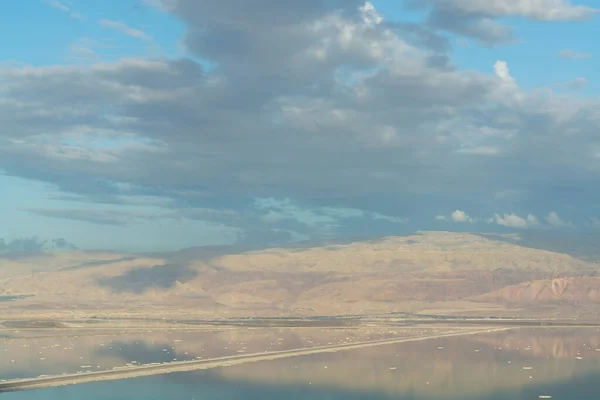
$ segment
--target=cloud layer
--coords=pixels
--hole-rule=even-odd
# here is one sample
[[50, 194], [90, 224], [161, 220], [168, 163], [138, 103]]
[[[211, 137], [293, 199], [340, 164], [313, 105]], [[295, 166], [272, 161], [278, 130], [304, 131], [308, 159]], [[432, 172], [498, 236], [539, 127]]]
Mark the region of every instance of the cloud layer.
[[515, 40], [512, 28], [499, 22], [498, 19], [505, 18], [518, 17], [538, 21], [582, 21], [593, 17], [600, 10], [589, 7], [574, 4], [567, 0], [488, 0], [484, 1], [476, 0], [409, 0], [408, 4], [413, 7], [428, 10], [428, 24], [434, 28], [477, 39], [488, 44], [507, 42]]
[[[509, 63], [499, 59], [487, 72], [463, 71], [452, 65], [440, 29], [492, 43], [512, 39], [512, 32], [497, 19], [514, 16], [543, 21], [580, 20], [592, 17], [596, 11], [560, 0], [479, 2], [474, 0], [414, 0], [411, 5], [429, 11], [424, 25], [388, 23], [372, 5], [352, 0], [256, 1], [166, 0], [157, 5], [187, 26], [182, 42], [190, 58], [125, 59], [82, 66], [0, 67], [0, 167], [6, 174], [48, 182], [81, 201], [123, 204], [123, 198], [155, 198], [167, 217], [190, 218], [197, 209], [217, 209], [216, 214], [198, 214], [198, 219], [217, 220], [247, 232], [255, 230], [285, 236], [349, 229], [359, 233], [368, 222], [396, 226], [423, 213], [429, 221], [445, 204], [466, 199], [476, 215], [492, 215], [503, 209], [536, 209], [545, 198], [543, 215], [558, 208], [560, 201], [549, 194], [564, 193], [589, 217], [600, 214], [598, 208], [584, 199], [598, 194], [597, 181], [600, 165], [600, 101], [546, 90], [524, 91], [510, 74]], [[28, 210], [37, 215], [120, 225], [150, 215], [41, 209]], [[512, 214], [496, 214], [493, 221], [508, 228], [533, 227], [537, 220]], [[104, 20], [101, 24], [142, 40], [149, 35], [119, 22]], [[448, 218], [458, 222], [474, 222], [459, 209]], [[519, 200], [502, 197], [501, 193], [521, 193]], [[276, 199], [269, 206], [256, 199]], [[234, 208], [236, 217], [221, 211]]]

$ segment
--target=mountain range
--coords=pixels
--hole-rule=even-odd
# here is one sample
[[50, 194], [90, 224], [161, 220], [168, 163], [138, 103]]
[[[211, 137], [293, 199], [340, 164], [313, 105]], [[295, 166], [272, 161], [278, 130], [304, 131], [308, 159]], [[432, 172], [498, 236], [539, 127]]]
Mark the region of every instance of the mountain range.
[[600, 281], [598, 260], [593, 253], [587, 256], [562, 248], [562, 252], [549, 250], [549, 246], [531, 245], [531, 240], [513, 235], [492, 235], [444, 232], [418, 232], [409, 236], [387, 237], [374, 240], [306, 247], [255, 249], [224, 247], [193, 248], [175, 252], [139, 254], [74, 250], [0, 254], [0, 309], [5, 315], [68, 316], [175, 316], [183, 318], [273, 316], [326, 316], [404, 312], [446, 315], [544, 317], [596, 317], [600, 307]]

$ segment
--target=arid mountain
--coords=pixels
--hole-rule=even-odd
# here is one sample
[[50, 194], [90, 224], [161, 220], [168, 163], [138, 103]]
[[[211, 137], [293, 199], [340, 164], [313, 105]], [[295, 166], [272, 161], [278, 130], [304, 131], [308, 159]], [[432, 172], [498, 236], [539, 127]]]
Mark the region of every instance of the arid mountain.
[[440, 232], [423, 232], [410, 236], [319, 247], [228, 252], [225, 248], [132, 256], [123, 254], [78, 252], [44, 253], [18, 259], [0, 259], [0, 296], [12, 300], [0, 302], [7, 310], [22, 310], [59, 313], [64, 312], [100, 315], [111, 313], [194, 316], [266, 316], [367, 314], [405, 311], [489, 315], [524, 315], [523, 307], [550, 307], [545, 313], [556, 313], [552, 308], [571, 304], [600, 306], [598, 265], [565, 254], [525, 247], [472, 234]]
[[506, 234], [482, 234], [482, 236], [487, 238], [520, 245], [520, 246], [563, 253], [588, 261], [595, 262], [600, 262], [600, 234], [596, 233], [588, 233], [574, 232], [570, 233], [546, 231], [527, 231], [525, 232]]
[[476, 297], [476, 299], [485, 301], [515, 303], [556, 302], [567, 302], [571, 304], [583, 304], [591, 302], [600, 303], [600, 277], [571, 277], [548, 280], [537, 280], [530, 282], [524, 282], [517, 285], [508, 286], [493, 292]]

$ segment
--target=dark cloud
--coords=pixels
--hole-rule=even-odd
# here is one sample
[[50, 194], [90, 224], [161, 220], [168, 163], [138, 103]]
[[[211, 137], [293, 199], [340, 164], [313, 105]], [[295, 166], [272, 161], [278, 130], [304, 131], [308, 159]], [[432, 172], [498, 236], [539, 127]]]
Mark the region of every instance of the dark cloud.
[[271, 247], [287, 244], [294, 241], [295, 239], [293, 232], [284, 230], [274, 229], [266, 230], [268, 229], [261, 230], [255, 229], [245, 231], [239, 235], [239, 242], [248, 246], [257, 245]]
[[56, 238], [49, 240], [40, 239], [39, 237], [34, 236], [27, 238], [19, 238], [8, 240], [0, 238], [0, 252], [28, 252], [28, 253], [51, 249], [66, 250], [77, 250], [76, 246], [63, 238]]
[[29, 238], [21, 238], [13, 239], [9, 241], [0, 238], [0, 251], [19, 252], [37, 252], [43, 249], [47, 242], [37, 237], [31, 237]]
[[411, 43], [419, 47], [424, 47], [430, 49], [439, 54], [444, 55], [450, 50], [450, 43], [447, 37], [441, 35], [422, 25], [414, 23], [398, 22], [389, 23], [389, 26], [395, 29], [402, 38], [404, 38]]
[[44, 217], [58, 218], [89, 222], [99, 224], [119, 226], [127, 225], [128, 215], [119, 215], [109, 211], [99, 210], [87, 210], [65, 209], [26, 209], [25, 211]]
[[478, 16], [465, 15], [454, 10], [440, 9], [434, 9], [429, 16], [428, 22], [431, 27], [455, 33], [464, 36], [476, 38], [482, 42], [488, 44], [505, 43], [515, 40], [512, 28], [502, 25], [490, 18]]
[[541, 0], [488, 0], [484, 1], [476, 0], [406, 0], [405, 4], [410, 8], [414, 9], [427, 10], [428, 16], [428, 23], [430, 27], [477, 39], [488, 44], [493, 44], [514, 41], [513, 28], [496, 21], [503, 18], [520, 17], [538, 21], [580, 21], [588, 19], [595, 15], [599, 10], [588, 7], [573, 4], [569, 1]]
[[38, 216], [88, 222], [94, 224], [120, 226], [124, 226], [141, 221], [154, 221], [162, 219], [180, 219], [184, 218], [192, 220], [215, 221], [234, 221], [238, 215], [232, 211], [223, 209], [222, 210], [203, 208], [182, 208], [178, 210], [153, 209], [151, 210], [127, 210], [115, 208], [109, 209], [71, 208], [49, 208], [45, 209], [37, 208], [28, 208], [23, 210]]
[[77, 247], [71, 243], [69, 243], [66, 239], [62, 238], [56, 238], [52, 240], [52, 244], [55, 248], [69, 250], [77, 250]]

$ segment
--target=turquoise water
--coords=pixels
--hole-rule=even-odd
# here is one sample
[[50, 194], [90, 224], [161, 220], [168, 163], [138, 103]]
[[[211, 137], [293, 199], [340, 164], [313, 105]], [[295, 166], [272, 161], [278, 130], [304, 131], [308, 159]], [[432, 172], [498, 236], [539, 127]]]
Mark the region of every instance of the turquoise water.
[[398, 344], [252, 363], [206, 371], [167, 374], [147, 377], [0, 394], [1, 400], [116, 399], [185, 399], [208, 400], [277, 399], [378, 400], [391, 399], [414, 400], [520, 400], [537, 399], [541, 395], [550, 396], [554, 399], [577, 400], [600, 398], [600, 333], [595, 329], [566, 330], [554, 329], [540, 330], [525, 329], [498, 333], [438, 339]]
[[21, 299], [26, 297], [24, 296], [0, 296], [0, 302], [4, 302], [16, 300]]
[[109, 399], [113, 400], [122, 399], [138, 400], [147, 399], [243, 400], [285, 399], [298, 400], [303, 399], [328, 400], [377, 400], [391, 399], [414, 400], [436, 399], [453, 400], [522, 400], [537, 399], [540, 394], [552, 393], [553, 399], [578, 400], [597, 399], [600, 392], [600, 374], [588, 375], [566, 382], [500, 391], [496, 391], [483, 395], [466, 396], [453, 394], [451, 390], [446, 393], [432, 396], [419, 394], [417, 388], [412, 392], [393, 394], [347, 390], [340, 388], [335, 389], [309, 386], [263, 385], [250, 384], [245, 382], [225, 382], [208, 373], [172, 374], [148, 378], [96, 383], [2, 394], [2, 399], [13, 400], [64, 400], [87, 399], [92, 400]]

